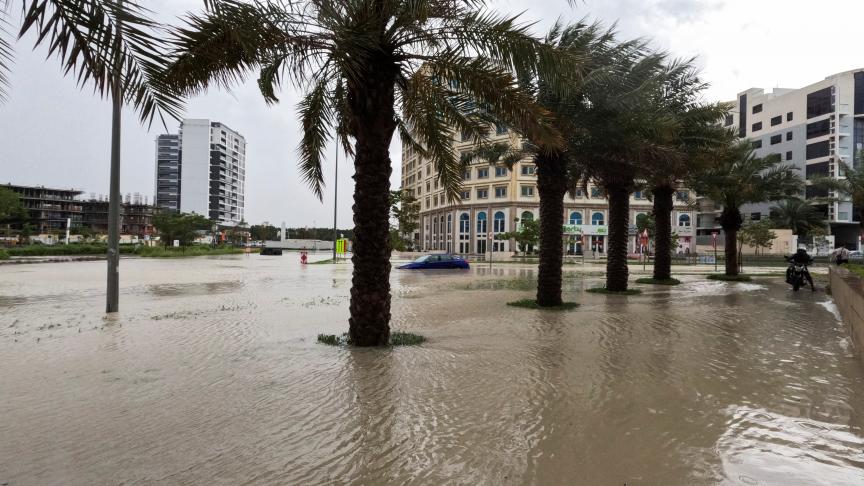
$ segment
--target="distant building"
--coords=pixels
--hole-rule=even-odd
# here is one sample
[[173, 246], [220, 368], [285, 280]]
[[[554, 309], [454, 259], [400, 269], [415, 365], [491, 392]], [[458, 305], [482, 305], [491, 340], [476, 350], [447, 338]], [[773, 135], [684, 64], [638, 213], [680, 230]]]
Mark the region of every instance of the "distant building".
[[[726, 118], [724, 125], [738, 131], [740, 137], [750, 139], [758, 157], [777, 153], [783, 161], [799, 168], [801, 177], [808, 181], [803, 197], [814, 202], [829, 223], [838, 243], [857, 248], [859, 231], [857, 217], [858, 212], [851, 202], [840, 200], [829, 203], [817, 201], [828, 196], [842, 199], [842, 195], [828, 193], [812, 186], [810, 182], [815, 177], [844, 178], [838, 162], [842, 161], [853, 167], [857, 166], [856, 156], [864, 147], [864, 68], [831, 75], [823, 80], [800, 89], [775, 88], [770, 93], [755, 87], [739, 93], [732, 112]], [[711, 232], [718, 229], [716, 217], [721, 207], [717, 211], [700, 214], [697, 231], [700, 239], [707, 242]], [[745, 219], [758, 220], [768, 218], [770, 203], [742, 207]]]
[[179, 135], [160, 135], [156, 141], [156, 186], [155, 205], [163, 209], [201, 214], [222, 224], [236, 224], [244, 220], [245, 202], [245, 138], [237, 132], [220, 123], [208, 120], [186, 119], [181, 123]]
[[[146, 200], [142, 200], [138, 194], [133, 197], [127, 196], [120, 208], [120, 234], [136, 236], [141, 238], [154, 234], [153, 219], [155, 207], [148, 204]], [[108, 209], [109, 203], [107, 199], [91, 197], [90, 199], [82, 202], [82, 225], [98, 233], [107, 234], [109, 228]]]
[[43, 234], [51, 232], [65, 231], [67, 227], [67, 221], [71, 221], [71, 228], [79, 227], [82, 220], [82, 209], [81, 201], [75, 200], [83, 191], [71, 189], [47, 188], [43, 186], [23, 186], [8, 184], [5, 187], [17, 193], [23, 204], [29, 213], [30, 218], [29, 222], [34, 233]]

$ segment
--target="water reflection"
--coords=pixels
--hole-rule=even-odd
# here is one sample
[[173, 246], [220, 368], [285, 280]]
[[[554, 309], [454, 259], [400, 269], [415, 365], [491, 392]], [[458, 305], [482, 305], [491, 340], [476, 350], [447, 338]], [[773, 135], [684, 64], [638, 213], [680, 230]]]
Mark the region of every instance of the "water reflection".
[[627, 297], [583, 293], [601, 283], [600, 277], [564, 272], [564, 298], [582, 303], [578, 310], [566, 313], [510, 308], [503, 303], [533, 296], [537, 269], [515, 265], [475, 266], [468, 272], [393, 272], [393, 328], [425, 334], [430, 339], [423, 347], [386, 350], [339, 350], [314, 343], [315, 334], [345, 331], [351, 265], [298, 265], [294, 259], [240, 257], [214, 260], [124, 261], [121, 313], [106, 320], [102, 316], [104, 262], [36, 265], [0, 271], [0, 481], [12, 484], [246, 484], [446, 484], [864, 484], [864, 367], [849, 348], [846, 328], [834, 318], [824, 293], [791, 293], [778, 279], [739, 285], [691, 278], [676, 288], [643, 287], [644, 295]]

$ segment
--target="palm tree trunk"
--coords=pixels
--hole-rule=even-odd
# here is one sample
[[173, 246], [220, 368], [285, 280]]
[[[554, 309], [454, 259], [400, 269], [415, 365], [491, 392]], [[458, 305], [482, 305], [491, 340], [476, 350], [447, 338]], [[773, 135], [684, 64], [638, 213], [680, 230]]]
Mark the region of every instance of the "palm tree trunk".
[[629, 272], [627, 261], [627, 244], [629, 236], [629, 200], [630, 192], [625, 186], [614, 184], [606, 186], [609, 208], [609, 223], [607, 255], [607, 264], [606, 287], [608, 291], [627, 291]]
[[651, 188], [654, 196], [653, 203], [653, 209], [655, 221], [655, 255], [653, 277], [656, 280], [665, 280], [671, 278], [671, 242], [672, 230], [671, 217], [673, 206], [673, 198], [674, 188], [665, 186]]
[[356, 121], [355, 130], [356, 143], [355, 168], [355, 187], [353, 211], [354, 216], [353, 271], [350, 305], [349, 338], [352, 344], [358, 346], [380, 346], [388, 344], [391, 300], [389, 278], [390, 272], [389, 211], [391, 163], [389, 149], [395, 127], [394, 117], [394, 73], [387, 69], [375, 69], [369, 71], [378, 75], [363, 85], [349, 88], [349, 102]]
[[743, 219], [738, 208], [724, 208], [720, 218], [721, 225], [725, 234], [725, 245], [724, 249], [725, 257], [725, 274], [728, 276], [737, 276], [739, 273], [738, 258], [737, 235], [743, 223]]
[[563, 200], [566, 189], [566, 169], [565, 162], [559, 154], [540, 154], [535, 157], [537, 168], [537, 187], [540, 200], [540, 227], [538, 283], [536, 300], [539, 307], [548, 307], [561, 305], [562, 300], [563, 229], [562, 224]]

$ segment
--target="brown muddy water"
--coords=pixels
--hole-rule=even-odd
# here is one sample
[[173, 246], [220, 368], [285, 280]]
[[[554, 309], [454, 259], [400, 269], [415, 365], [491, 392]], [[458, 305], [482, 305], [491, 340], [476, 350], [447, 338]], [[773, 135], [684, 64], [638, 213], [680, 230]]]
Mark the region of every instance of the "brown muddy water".
[[847, 334], [825, 292], [792, 294], [777, 278], [746, 284], [710, 282], [691, 276], [678, 289], [644, 287], [644, 295], [623, 297], [583, 293], [600, 279], [566, 274], [566, 298], [583, 303], [576, 312], [559, 313], [509, 308], [504, 302], [530, 296], [535, 269], [510, 265], [459, 272], [393, 272], [393, 328], [427, 335], [424, 346], [369, 351], [317, 345], [316, 334], [346, 331], [350, 265], [299, 265], [294, 257], [243, 256], [176, 260], [122, 260], [121, 314], [103, 318], [104, 261], [0, 267], [0, 485], [334, 484], [745, 485], [864, 485], [864, 364], [854, 357]]

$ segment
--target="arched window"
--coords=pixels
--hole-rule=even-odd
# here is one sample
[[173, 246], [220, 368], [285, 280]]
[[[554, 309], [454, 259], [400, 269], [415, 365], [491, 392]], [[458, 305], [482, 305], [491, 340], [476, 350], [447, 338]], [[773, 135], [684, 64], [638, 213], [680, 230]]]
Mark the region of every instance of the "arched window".
[[682, 227], [690, 227], [691, 225], [691, 218], [689, 214], [680, 214], [678, 220], [678, 225]]
[[486, 213], [481, 211], [477, 215], [477, 233], [486, 233], [487, 229], [487, 221]]
[[448, 214], [447, 217], [447, 234], [451, 234], [452, 232], [452, 214]]
[[495, 212], [494, 218], [493, 231], [496, 233], [500, 233], [505, 231], [505, 215], [502, 211]]
[[569, 223], [569, 224], [574, 225], [581, 225], [583, 222], [582, 218], [582, 214], [583, 213], [574, 211], [570, 214]]
[[438, 232], [438, 218], [436, 217], [434, 217], [432, 223], [432, 228], [431, 228], [433, 236]]
[[460, 233], [470, 233], [470, 216], [466, 213], [462, 213], [460, 216]]
[[532, 212], [530, 211], [523, 211], [521, 215], [521, 221], [524, 222], [529, 221], [533, 221], [534, 217]]
[[592, 225], [603, 225], [604, 223], [604, 217], [603, 213], [599, 212], [595, 212], [592, 216]]

